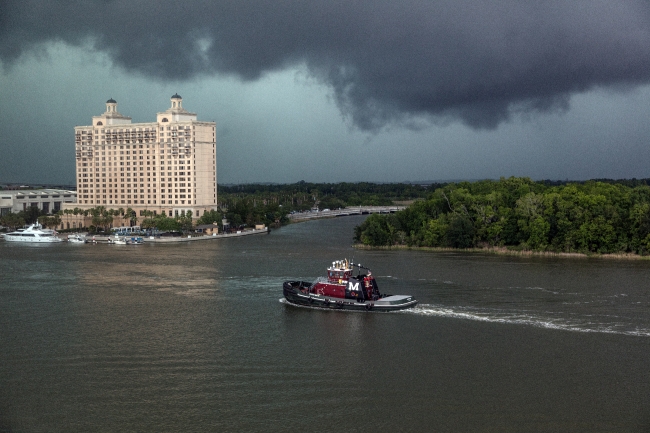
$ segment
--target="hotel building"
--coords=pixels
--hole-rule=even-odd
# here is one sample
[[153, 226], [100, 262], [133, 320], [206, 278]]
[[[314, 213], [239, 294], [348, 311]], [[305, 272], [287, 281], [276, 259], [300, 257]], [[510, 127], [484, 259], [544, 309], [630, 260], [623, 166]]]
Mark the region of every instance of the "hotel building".
[[171, 97], [171, 106], [167, 111], [157, 113], [156, 122], [132, 123], [130, 118], [117, 112], [117, 102], [110, 98], [106, 103], [106, 112], [92, 118], [92, 125], [75, 127], [77, 202], [73, 205], [83, 210], [103, 205], [107, 209], [131, 208], [141, 217], [146, 209], [157, 214], [164, 213], [172, 217], [191, 212], [195, 218], [210, 210], [216, 210], [217, 196], [216, 165], [216, 122], [197, 121], [197, 114], [186, 111], [182, 106], [182, 99], [177, 93]]

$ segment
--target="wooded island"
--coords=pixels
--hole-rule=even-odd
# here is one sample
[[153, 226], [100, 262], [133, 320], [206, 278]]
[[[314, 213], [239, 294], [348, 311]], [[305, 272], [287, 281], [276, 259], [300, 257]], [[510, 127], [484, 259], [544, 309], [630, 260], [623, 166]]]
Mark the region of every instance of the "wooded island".
[[641, 255], [650, 254], [650, 188], [645, 181], [589, 181], [554, 185], [547, 182], [535, 182], [528, 178], [509, 177], [495, 181], [489, 180], [448, 184], [436, 189], [424, 200], [418, 200], [402, 212], [386, 215], [371, 215], [360, 225], [355, 228], [355, 241], [368, 246], [393, 246], [469, 248], [504, 247], [515, 250], [524, 250], [577, 253], [633, 253]]

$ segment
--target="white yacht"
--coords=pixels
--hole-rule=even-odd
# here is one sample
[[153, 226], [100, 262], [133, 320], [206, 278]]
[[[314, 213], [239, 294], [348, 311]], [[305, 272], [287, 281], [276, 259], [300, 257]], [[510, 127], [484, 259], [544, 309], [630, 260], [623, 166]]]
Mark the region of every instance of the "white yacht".
[[13, 232], [6, 233], [4, 237], [5, 240], [11, 242], [38, 242], [43, 243], [62, 242], [62, 239], [56, 236], [56, 231], [49, 229], [43, 229], [40, 224], [31, 224], [30, 226], [24, 229], [19, 229]]

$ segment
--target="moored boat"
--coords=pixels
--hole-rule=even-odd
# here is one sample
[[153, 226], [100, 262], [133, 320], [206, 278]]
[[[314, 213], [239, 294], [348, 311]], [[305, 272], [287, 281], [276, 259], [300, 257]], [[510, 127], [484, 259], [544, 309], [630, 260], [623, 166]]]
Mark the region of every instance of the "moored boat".
[[[382, 294], [379, 290], [377, 283], [370, 269], [358, 264], [351, 263], [346, 259], [334, 262], [327, 270], [327, 277], [319, 277], [314, 282], [298, 281], [285, 281], [283, 285], [283, 294], [288, 303], [293, 304], [314, 307], [332, 309], [364, 311], [380, 311], [384, 312], [400, 310], [414, 307], [418, 301], [410, 295], [396, 295]], [[352, 275], [355, 267], [358, 275]]]
[[44, 243], [49, 243], [62, 242], [62, 239], [56, 236], [58, 234], [54, 230], [48, 229], [44, 229], [39, 223], [30, 225], [24, 229], [19, 229], [13, 232], [6, 233], [4, 237], [5, 241], [12, 242], [21, 242]]
[[124, 237], [116, 236], [112, 238], [110, 237], [108, 238], [108, 242], [109, 244], [122, 245], [126, 245], [127, 243], [125, 238]]
[[67, 239], [69, 243], [83, 244], [88, 242], [85, 236], [83, 236], [78, 234], [74, 234], [72, 235], [68, 235], [68, 239]]

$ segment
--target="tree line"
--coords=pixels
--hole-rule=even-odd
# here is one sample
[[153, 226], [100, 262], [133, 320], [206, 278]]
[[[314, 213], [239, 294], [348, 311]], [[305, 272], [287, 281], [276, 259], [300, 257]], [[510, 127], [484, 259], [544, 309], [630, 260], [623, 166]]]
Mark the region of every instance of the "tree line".
[[372, 215], [355, 228], [355, 241], [372, 246], [405, 245], [409, 246], [466, 248], [496, 246], [539, 251], [597, 253], [625, 253], [650, 254], [650, 187], [645, 180], [620, 181], [598, 180], [583, 182], [535, 182], [528, 178], [509, 177], [494, 181], [463, 182], [445, 185], [436, 189], [424, 200], [417, 201], [403, 211], [388, 215]]
[[289, 222], [287, 215], [291, 212], [307, 211], [315, 208], [322, 209], [334, 209], [352, 206], [370, 206], [391, 205], [394, 201], [409, 200], [426, 197], [429, 191], [428, 186], [417, 185], [406, 183], [379, 184], [366, 182], [354, 183], [310, 183], [302, 181], [292, 184], [264, 184], [218, 185], [218, 204], [221, 214], [234, 226], [261, 224], [272, 225], [281, 225]]
[[[302, 181], [292, 184], [265, 184], [219, 185], [218, 189], [219, 205], [220, 209], [230, 209], [240, 201], [244, 200], [252, 207], [276, 205], [286, 212], [310, 210], [315, 207], [322, 209], [328, 208], [332, 209], [349, 206], [372, 206], [391, 205], [395, 201], [411, 200], [426, 197], [431, 187], [407, 183], [393, 183], [381, 184], [365, 182], [353, 183], [344, 182], [340, 183], [310, 183]], [[434, 188], [444, 184], [434, 184]]]

